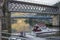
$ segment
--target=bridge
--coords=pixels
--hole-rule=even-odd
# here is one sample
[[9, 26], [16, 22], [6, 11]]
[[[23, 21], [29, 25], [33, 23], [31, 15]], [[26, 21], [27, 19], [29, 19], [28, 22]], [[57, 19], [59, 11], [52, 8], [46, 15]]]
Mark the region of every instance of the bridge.
[[8, 5], [7, 7], [10, 12], [24, 12], [35, 13], [48, 14], [59, 14], [58, 11], [59, 10], [58, 7], [45, 5], [39, 4], [30, 3], [26, 2], [16, 1], [10, 1], [9, 0]]
[[[44, 15], [45, 14], [45, 15], [51, 15], [52, 16], [52, 23], [54, 26], [59, 26], [59, 16], [60, 16], [60, 13], [59, 13], [59, 7], [56, 6], [42, 5], [43, 4], [29, 3], [29, 2], [22, 2], [22, 1], [10, 1], [9, 0], [8, 1], [6, 0], [6, 1], [4, 1], [4, 3], [2, 7], [0, 7], [1, 10], [2, 10], [2, 15], [1, 16], [2, 16], [0, 20], [1, 20], [1, 23], [2, 23], [2, 31], [5, 31], [9, 33], [11, 33], [11, 22], [10, 21], [11, 21], [11, 18], [13, 18], [13, 17], [11, 17], [11, 14], [16, 13], [16, 12], [20, 14], [20, 13], [25, 13], [26, 14], [26, 13], [30, 13], [31, 14], [31, 13], [37, 13], [37, 14], [41, 14]], [[2, 36], [6, 36], [7, 35], [7, 36], [11, 36], [6, 34], [2, 34]], [[35, 16], [33, 18], [41, 18], [41, 17], [35, 17]], [[6, 40], [3, 38], [3, 40]], [[18, 16], [20, 18], [20, 16]], [[15, 18], [17, 18], [16, 16]], [[30, 17], [31, 19], [32, 17]], [[24, 17], [23, 17], [24, 18]], [[28, 18], [29, 18], [29, 17]], [[7, 31], [6, 30], [7, 30]]]
[[39, 14], [37, 13], [42, 14], [51, 15], [53, 18], [53, 25], [59, 25], [59, 17], [60, 13], [59, 12], [59, 8], [55, 6], [51, 6], [39, 4], [31, 3], [19, 1], [8, 1], [7, 4], [7, 8], [10, 13], [12, 12], [16, 12], [29, 13], [35, 13]]

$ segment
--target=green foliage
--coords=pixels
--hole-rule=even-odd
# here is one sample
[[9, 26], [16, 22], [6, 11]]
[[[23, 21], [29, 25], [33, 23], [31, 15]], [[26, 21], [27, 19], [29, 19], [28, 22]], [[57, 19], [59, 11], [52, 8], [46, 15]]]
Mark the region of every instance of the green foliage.
[[30, 19], [31, 20], [25, 20], [25, 23], [29, 23], [31, 26], [36, 25], [34, 24], [38, 23], [38, 21]]
[[60, 2], [58, 2], [53, 6], [59, 6], [60, 8]]
[[29, 23], [29, 20], [26, 20], [23, 22], [28, 23]]

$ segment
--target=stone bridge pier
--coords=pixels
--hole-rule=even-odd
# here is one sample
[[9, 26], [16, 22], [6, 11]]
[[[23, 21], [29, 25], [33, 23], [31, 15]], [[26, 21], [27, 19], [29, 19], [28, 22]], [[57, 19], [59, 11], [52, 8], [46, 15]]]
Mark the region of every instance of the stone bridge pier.
[[52, 18], [52, 25], [55, 26], [59, 26], [59, 20], [60, 18], [59, 17], [60, 15], [56, 14], [58, 15], [53, 15]]

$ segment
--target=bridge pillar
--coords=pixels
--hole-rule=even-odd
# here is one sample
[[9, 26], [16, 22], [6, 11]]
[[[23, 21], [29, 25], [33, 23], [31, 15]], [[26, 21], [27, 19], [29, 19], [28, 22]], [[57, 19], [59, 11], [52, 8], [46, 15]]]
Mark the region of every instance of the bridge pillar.
[[52, 22], [53, 26], [59, 26], [59, 15], [53, 15]]
[[2, 23], [1, 20], [3, 16], [3, 13], [1, 7], [0, 9], [0, 40], [1, 40], [1, 35], [2, 29], [1, 31], [2, 27]]

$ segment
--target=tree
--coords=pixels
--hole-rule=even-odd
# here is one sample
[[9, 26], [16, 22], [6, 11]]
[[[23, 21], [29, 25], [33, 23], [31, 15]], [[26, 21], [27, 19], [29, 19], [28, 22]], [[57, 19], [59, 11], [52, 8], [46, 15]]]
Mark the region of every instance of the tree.
[[60, 7], [60, 2], [59, 2], [55, 4], [53, 5], [59, 7]]

